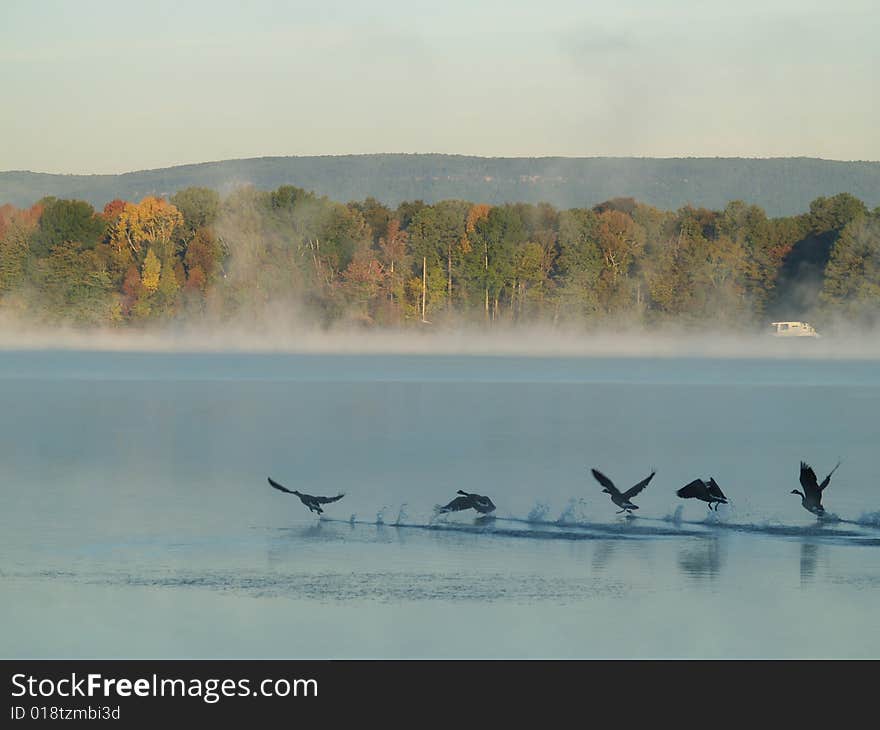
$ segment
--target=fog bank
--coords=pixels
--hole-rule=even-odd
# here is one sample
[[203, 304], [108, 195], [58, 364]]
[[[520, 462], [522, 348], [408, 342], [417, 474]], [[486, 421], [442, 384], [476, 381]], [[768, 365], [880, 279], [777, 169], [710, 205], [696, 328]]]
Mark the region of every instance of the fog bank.
[[667, 357], [810, 359], [880, 359], [880, 335], [875, 331], [830, 333], [817, 338], [779, 338], [763, 334], [719, 333], [671, 328], [646, 330], [570, 329], [543, 327], [380, 330], [332, 328], [304, 325], [281, 327], [242, 323], [209, 329], [190, 327], [139, 330], [52, 328], [0, 323], [0, 350], [82, 350], [116, 352], [231, 352], [352, 355], [359, 354], [446, 355], [562, 357]]

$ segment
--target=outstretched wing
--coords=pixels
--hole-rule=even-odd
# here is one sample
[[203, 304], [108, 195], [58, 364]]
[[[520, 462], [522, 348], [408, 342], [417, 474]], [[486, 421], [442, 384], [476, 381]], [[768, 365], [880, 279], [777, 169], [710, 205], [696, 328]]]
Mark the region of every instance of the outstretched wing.
[[833, 474], [837, 469], [840, 466], [841, 462], [838, 462], [834, 468], [830, 472], [819, 486], [818, 488], [821, 493], [829, 484]]
[[271, 477], [268, 477], [268, 481], [270, 485], [274, 488], [286, 493], [294, 494], [294, 492], [286, 488], [272, 479]]
[[698, 478], [676, 491], [677, 496], [684, 498], [697, 498], [705, 493], [707, 489], [706, 483], [701, 479]]
[[601, 472], [594, 468], [591, 470], [594, 477], [599, 483], [613, 494], [620, 494], [620, 492], [611, 480]]
[[714, 497], [723, 499], [727, 499], [720, 487], [714, 479], [715, 478], [711, 477], [708, 486], [708, 491], [710, 495]]
[[485, 513], [493, 511], [497, 508], [489, 497], [481, 495], [471, 495], [472, 503], [475, 510]]
[[805, 495], [819, 496], [820, 491], [815, 473], [811, 467], [802, 461], [800, 465], [800, 482], [805, 492]]
[[459, 511], [471, 508], [473, 504], [471, 497], [460, 496], [455, 498], [450, 502], [444, 506], [439, 506], [435, 509], [439, 512], [444, 512]]
[[334, 502], [339, 500], [345, 496], [344, 493], [333, 497], [322, 497], [324, 496], [315, 497], [315, 501], [320, 504], [326, 504]]
[[650, 475], [623, 493], [623, 497], [628, 500], [640, 493], [650, 482], [655, 474], [653, 470]]

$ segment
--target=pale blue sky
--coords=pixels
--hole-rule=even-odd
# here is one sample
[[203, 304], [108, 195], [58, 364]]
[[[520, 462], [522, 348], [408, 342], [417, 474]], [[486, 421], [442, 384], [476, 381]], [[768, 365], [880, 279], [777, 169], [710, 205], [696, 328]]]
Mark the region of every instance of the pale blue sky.
[[259, 156], [394, 152], [437, 152], [500, 156], [814, 156], [837, 159], [880, 159], [880, 4], [875, 0], [709, 0], [689, 2], [682, 0], [495, 0], [251, 1], [0, 0], [0, 168], [56, 172], [116, 172], [211, 160]]

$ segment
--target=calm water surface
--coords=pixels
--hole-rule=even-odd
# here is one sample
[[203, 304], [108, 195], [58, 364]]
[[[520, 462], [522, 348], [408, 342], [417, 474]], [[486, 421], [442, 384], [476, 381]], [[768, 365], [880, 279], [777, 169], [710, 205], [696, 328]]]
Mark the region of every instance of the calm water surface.
[[[880, 368], [874, 361], [251, 355], [57, 352], [0, 352], [0, 657], [880, 657], [880, 490], [876, 469]], [[842, 459], [823, 501], [838, 520], [818, 525], [793, 494], [801, 458], [810, 461], [821, 478]], [[655, 468], [658, 475], [637, 500], [639, 519], [622, 520], [587, 470], [600, 467], [624, 490]], [[466, 512], [434, 520], [433, 506], [450, 500], [459, 488], [492, 496], [498, 518], [481, 524]], [[703, 503], [683, 502], [673, 492], [689, 480], [713, 475], [732, 501], [711, 519]], [[313, 494], [347, 493], [317, 521], [296, 499], [268, 488], [266, 476]]]

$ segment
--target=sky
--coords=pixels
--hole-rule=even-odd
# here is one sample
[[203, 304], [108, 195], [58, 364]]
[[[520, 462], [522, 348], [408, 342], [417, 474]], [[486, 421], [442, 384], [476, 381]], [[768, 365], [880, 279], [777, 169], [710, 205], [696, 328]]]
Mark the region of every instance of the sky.
[[320, 2], [192, 0], [138, 2], [94, 0], [0, 0], [0, 170], [76, 173], [112, 173], [231, 158], [395, 152], [509, 156], [766, 157], [805, 156], [847, 160], [880, 160], [880, 4], [875, 0], [614, 0], [485, 0], [324, 0]]

